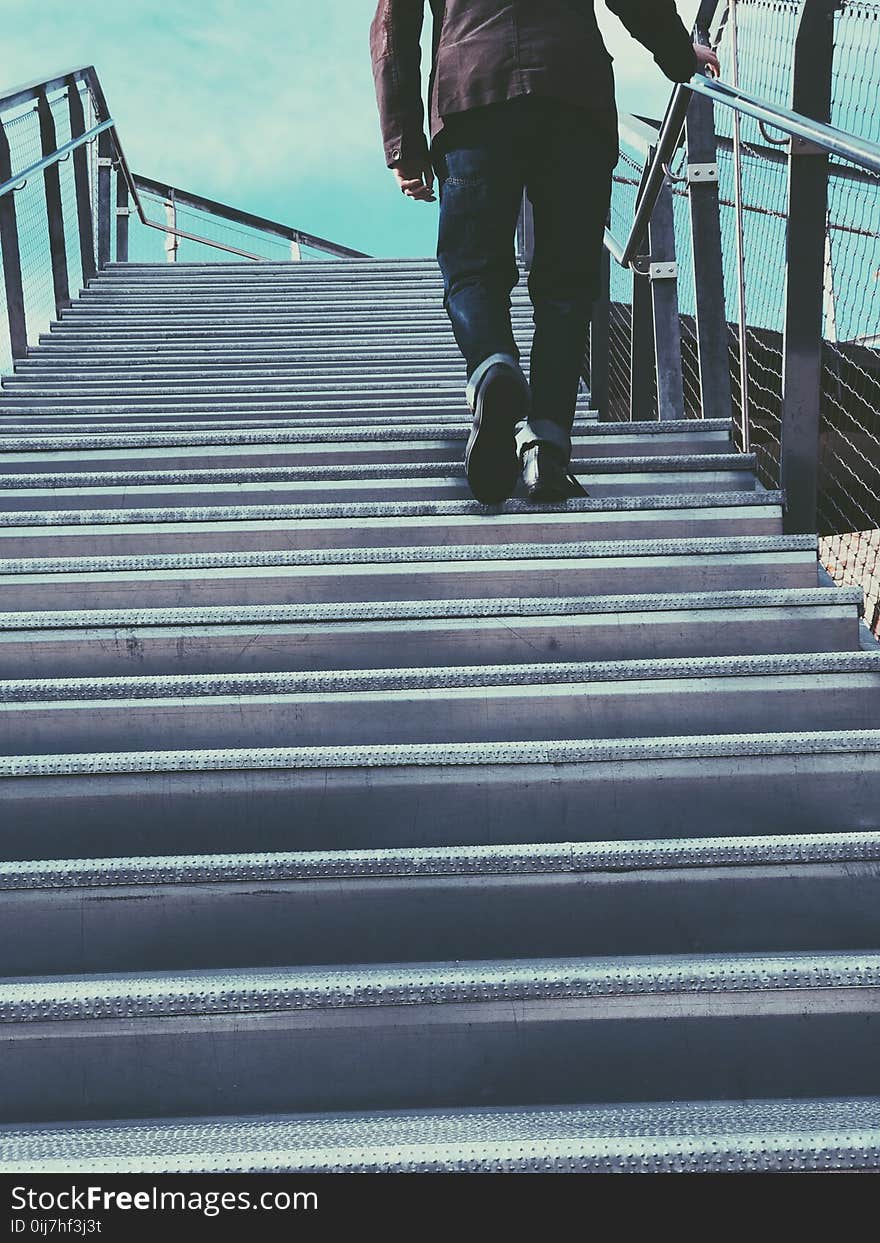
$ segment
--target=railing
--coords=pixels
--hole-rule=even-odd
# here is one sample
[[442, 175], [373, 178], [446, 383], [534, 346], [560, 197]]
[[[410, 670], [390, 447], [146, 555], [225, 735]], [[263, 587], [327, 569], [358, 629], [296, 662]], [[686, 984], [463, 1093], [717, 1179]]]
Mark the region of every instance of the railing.
[[[620, 162], [616, 171], [606, 248], [603, 294], [596, 305], [584, 375], [602, 419], [733, 418], [740, 448], [756, 453], [762, 484], [784, 489], [786, 531], [820, 533], [822, 561], [836, 580], [865, 588], [868, 620], [880, 636], [880, 142], [880, 4], [829, 0], [702, 0], [695, 37], [716, 47], [722, 62], [721, 81], [698, 77], [674, 91], [661, 127], [622, 117]], [[521, 252], [530, 246], [525, 215], [520, 228]]]
[[[54, 316], [60, 319], [75, 293], [112, 260], [163, 259], [176, 260], [181, 242], [186, 242], [192, 259], [223, 257], [250, 261], [303, 259], [313, 252], [340, 258], [366, 257], [359, 251], [132, 173], [95, 68], [82, 67], [22, 86], [0, 96], [0, 238], [5, 294], [0, 321], [0, 374], [11, 362], [27, 355], [29, 346]], [[148, 239], [162, 235], [151, 250]], [[158, 220], [149, 211], [158, 204]]]

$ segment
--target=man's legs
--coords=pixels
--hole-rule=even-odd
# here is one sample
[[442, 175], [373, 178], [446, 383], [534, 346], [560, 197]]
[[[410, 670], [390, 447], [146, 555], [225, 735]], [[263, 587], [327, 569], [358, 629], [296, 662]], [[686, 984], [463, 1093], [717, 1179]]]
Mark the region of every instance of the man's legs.
[[587, 340], [592, 305], [599, 291], [603, 234], [610, 200], [611, 178], [617, 150], [615, 133], [585, 110], [550, 99], [535, 100], [535, 129], [531, 136], [526, 186], [534, 209], [535, 253], [528, 286], [534, 309], [535, 330], [531, 358], [532, 416], [517, 440], [521, 451], [536, 440], [566, 469], [571, 453], [571, 432]]
[[496, 352], [519, 358], [510, 325], [510, 293], [519, 278], [514, 249], [514, 238], [523, 190], [523, 153], [517, 139], [517, 100], [451, 116], [435, 142], [432, 154], [439, 187], [440, 217], [437, 256], [444, 282], [444, 303], [470, 377], [479, 364]]
[[519, 366], [519, 352], [511, 329], [510, 294], [519, 277], [514, 250], [514, 236], [523, 190], [523, 145], [517, 133], [522, 109], [518, 100], [457, 114], [449, 119], [432, 152], [440, 193], [440, 220], [437, 255], [444, 282], [444, 304], [467, 367], [467, 398], [475, 420], [465, 454], [467, 477], [476, 499], [489, 503], [501, 502], [513, 491], [519, 472], [514, 428], [525, 420], [529, 410], [529, 389]]

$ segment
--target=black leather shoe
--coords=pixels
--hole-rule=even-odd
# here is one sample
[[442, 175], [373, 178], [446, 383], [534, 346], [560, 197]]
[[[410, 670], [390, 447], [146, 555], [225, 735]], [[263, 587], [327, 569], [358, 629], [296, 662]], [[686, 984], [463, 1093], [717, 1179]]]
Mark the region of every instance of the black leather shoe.
[[567, 465], [551, 446], [539, 442], [528, 446], [522, 451], [522, 475], [529, 501], [537, 503], [549, 503], [560, 502], [577, 497], [588, 497], [588, 493], [568, 470]]
[[474, 402], [473, 427], [466, 447], [465, 465], [468, 482], [474, 497], [483, 504], [498, 504], [509, 498], [515, 488], [520, 470], [515, 438], [515, 427], [529, 412], [529, 391], [520, 372], [501, 362], [490, 366], [480, 380]]

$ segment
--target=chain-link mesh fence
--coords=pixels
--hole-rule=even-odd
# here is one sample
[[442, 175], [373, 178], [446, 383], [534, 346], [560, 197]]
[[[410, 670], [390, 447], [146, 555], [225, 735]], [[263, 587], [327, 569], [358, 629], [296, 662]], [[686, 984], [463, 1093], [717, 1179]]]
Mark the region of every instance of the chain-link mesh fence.
[[[820, 464], [819, 525], [822, 561], [837, 582], [862, 585], [866, 593], [868, 619], [880, 635], [880, 262], [880, 178], [835, 158], [830, 161], [828, 214], [825, 248], [824, 334]], [[724, 284], [735, 430], [742, 448], [747, 436], [764, 487], [779, 486], [788, 210], [788, 139], [729, 108], [715, 109]], [[719, 53], [722, 79], [779, 105], [790, 106], [795, 41], [804, 0], [720, 0], [710, 37]], [[832, 123], [863, 138], [880, 142], [880, 3], [845, 0], [836, 14]], [[682, 146], [668, 168], [674, 205], [685, 417], [701, 417], [690, 213], [685, 175], [687, 155]], [[642, 279], [612, 263], [608, 417], [621, 421], [631, 418], [632, 282]], [[645, 159], [624, 148], [613, 181], [611, 230], [619, 240], [627, 237], [634, 215]], [[655, 402], [635, 417], [657, 418]]]

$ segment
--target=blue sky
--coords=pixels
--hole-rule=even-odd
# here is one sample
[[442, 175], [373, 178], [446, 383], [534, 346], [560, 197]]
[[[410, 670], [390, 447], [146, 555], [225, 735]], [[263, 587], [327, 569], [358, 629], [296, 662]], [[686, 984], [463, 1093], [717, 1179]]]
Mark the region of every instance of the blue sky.
[[[372, 0], [196, 0], [189, 4], [152, 0], [75, 0], [46, 0], [23, 6], [21, 0], [0, 0], [0, 86], [11, 86], [82, 64], [96, 64], [131, 164], [138, 173], [189, 189], [378, 255], [433, 254], [437, 207], [402, 199], [384, 165], [377, 122], [367, 35], [375, 6]], [[670, 87], [651, 59], [597, 0], [597, 7], [615, 63], [622, 109], [654, 116], [662, 112]], [[682, 18], [690, 25], [698, 0], [678, 0]]]

